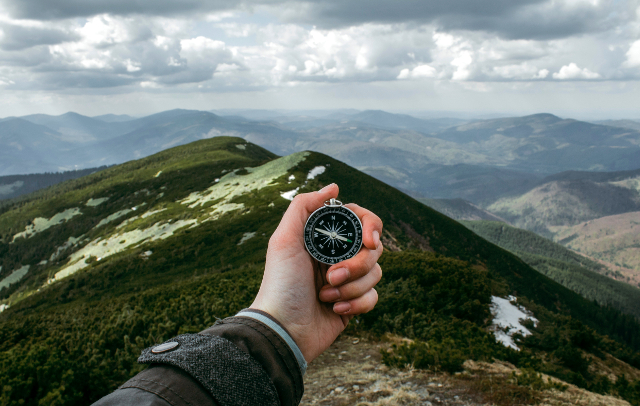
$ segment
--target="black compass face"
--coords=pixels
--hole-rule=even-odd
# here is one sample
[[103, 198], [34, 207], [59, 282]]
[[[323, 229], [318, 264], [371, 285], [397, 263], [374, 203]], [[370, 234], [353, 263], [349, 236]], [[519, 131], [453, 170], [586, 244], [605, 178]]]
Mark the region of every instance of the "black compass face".
[[342, 206], [325, 206], [315, 211], [309, 218], [306, 223], [304, 236], [306, 248], [313, 257], [319, 261], [326, 264], [334, 264], [352, 257], [358, 253], [362, 244], [362, 225], [358, 217], [350, 210]]

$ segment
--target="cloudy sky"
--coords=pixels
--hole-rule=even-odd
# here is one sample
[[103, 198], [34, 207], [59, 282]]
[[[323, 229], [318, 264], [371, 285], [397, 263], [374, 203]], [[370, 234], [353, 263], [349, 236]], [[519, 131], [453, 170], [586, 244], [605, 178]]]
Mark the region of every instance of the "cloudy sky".
[[228, 108], [298, 109], [375, 108], [388, 110], [524, 114], [544, 111], [574, 117], [624, 117], [640, 119], [640, 0], [332, 0], [312, 1], [247, 0], [234, 2], [226, 0], [0, 0], [0, 117], [41, 112], [56, 115], [71, 110], [90, 115], [109, 113], [145, 114], [173, 108], [215, 109]]

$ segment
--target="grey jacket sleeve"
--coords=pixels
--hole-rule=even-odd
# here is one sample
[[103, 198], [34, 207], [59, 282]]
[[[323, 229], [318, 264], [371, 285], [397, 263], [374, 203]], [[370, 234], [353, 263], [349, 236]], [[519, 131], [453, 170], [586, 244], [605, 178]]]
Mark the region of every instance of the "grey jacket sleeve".
[[303, 391], [302, 375], [307, 364], [301, 365], [299, 350], [284, 328], [266, 313], [250, 310], [255, 316], [245, 310], [240, 317], [227, 318], [198, 334], [186, 334], [178, 336], [160, 345], [145, 349], [138, 360], [151, 366], [123, 384], [118, 390], [96, 402], [94, 406], [125, 406], [132, 405], [155, 406], [174, 406], [193, 405], [216, 406], [254, 405], [293, 406], [299, 404]]

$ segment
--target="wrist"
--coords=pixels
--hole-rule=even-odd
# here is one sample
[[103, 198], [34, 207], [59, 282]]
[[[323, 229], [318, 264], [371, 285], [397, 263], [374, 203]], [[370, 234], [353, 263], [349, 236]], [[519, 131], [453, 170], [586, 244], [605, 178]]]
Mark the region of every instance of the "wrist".
[[307, 363], [306, 358], [300, 347], [291, 333], [278, 319], [268, 312], [262, 309], [256, 308], [252, 305], [250, 308], [242, 310], [235, 317], [245, 317], [254, 319], [264, 324], [284, 340], [293, 353], [297, 361], [301, 371], [301, 374], [304, 375], [307, 368]]

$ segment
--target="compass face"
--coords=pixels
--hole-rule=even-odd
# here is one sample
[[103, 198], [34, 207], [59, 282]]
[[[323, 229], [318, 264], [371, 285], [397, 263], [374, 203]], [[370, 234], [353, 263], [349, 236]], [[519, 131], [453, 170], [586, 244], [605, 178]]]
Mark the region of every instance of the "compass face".
[[315, 211], [309, 218], [305, 226], [304, 235], [305, 245], [309, 253], [318, 261], [327, 264], [334, 264], [352, 257], [358, 253], [362, 244], [362, 225], [357, 215], [345, 207], [341, 206], [325, 206]]

